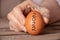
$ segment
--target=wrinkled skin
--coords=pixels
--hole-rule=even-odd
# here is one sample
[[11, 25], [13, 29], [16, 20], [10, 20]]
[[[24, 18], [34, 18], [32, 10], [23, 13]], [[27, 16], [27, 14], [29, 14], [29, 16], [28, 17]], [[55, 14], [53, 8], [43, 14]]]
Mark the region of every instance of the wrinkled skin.
[[[30, 7], [35, 7], [33, 6], [34, 4], [28, 1], [24, 1], [24, 2], [18, 5], [16, 7], [13, 8], [13, 10], [11, 12], [9, 12], [7, 17], [8, 17], [8, 20], [9, 20], [10, 30], [13, 30], [17, 32], [22, 31], [26, 32], [26, 30], [24, 24], [25, 23], [25, 17], [23, 12], [23, 10], [25, 10], [28, 6], [29, 5]], [[39, 6], [44, 6], [44, 7], [47, 7], [50, 10], [51, 13], [50, 15], [51, 15], [51, 18], [50, 18], [50, 25], [52, 23], [55, 21], [55, 19], [57, 17], [56, 14], [57, 12], [60, 13], [59, 11], [60, 10], [59, 7], [57, 6], [57, 4], [55, 0], [44, 0], [41, 4], [38, 4]], [[53, 15], [55, 13], [55, 15]], [[55, 18], [52, 18], [55, 17]], [[55, 12], [54, 11], [55, 11]], [[53, 14], [52, 14], [53, 13]], [[57, 19], [56, 20], [57, 20]]]
[[23, 12], [24, 12], [25, 9], [29, 6], [31, 6], [32, 8], [33, 4], [28, 1], [24, 1], [24, 2], [18, 5], [14, 8], [13, 9], [9, 14], [8, 12], [8, 17], [7, 15], [9, 22], [10, 30], [13, 30], [17, 32], [22, 31], [26, 32], [25, 26], [24, 25], [25, 21], [25, 17]]

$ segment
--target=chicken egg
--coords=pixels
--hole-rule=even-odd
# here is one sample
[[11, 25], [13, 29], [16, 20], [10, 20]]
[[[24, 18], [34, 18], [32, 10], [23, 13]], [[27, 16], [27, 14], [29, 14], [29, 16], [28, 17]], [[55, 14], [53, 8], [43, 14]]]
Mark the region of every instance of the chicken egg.
[[44, 22], [42, 17], [40, 13], [36, 11], [33, 11], [29, 12], [29, 13], [26, 18], [25, 22], [25, 26], [28, 33], [32, 35], [35, 35], [40, 34], [44, 26]]

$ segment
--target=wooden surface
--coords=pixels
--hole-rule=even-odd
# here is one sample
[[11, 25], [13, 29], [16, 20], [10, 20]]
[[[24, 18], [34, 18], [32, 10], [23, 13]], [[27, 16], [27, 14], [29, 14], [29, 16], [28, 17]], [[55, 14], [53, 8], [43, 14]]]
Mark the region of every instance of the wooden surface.
[[23, 32], [16, 32], [9, 30], [8, 21], [6, 20], [0, 20], [0, 40], [60, 40], [60, 26], [55, 25], [54, 27], [54, 25], [46, 26], [41, 34], [36, 36], [33, 36], [27, 33]]
[[[9, 28], [1, 28], [0, 31], [0, 40], [60, 40], [60, 30], [57, 30], [53, 31], [55, 30], [51, 30], [48, 28], [47, 30], [47, 28], [44, 30], [45, 31], [40, 34], [41, 35], [34, 36], [24, 32], [18, 32], [10, 31]], [[48, 29], [49, 29], [49, 30], [48, 31]]]
[[43, 34], [35, 36], [33, 36], [23, 32], [16, 32], [8, 31], [10, 32], [6, 31], [5, 32], [3, 31], [1, 32], [0, 33], [0, 40], [60, 40], [60, 33], [54, 33], [50, 34], [52, 33], [48, 34]]
[[16, 35], [4, 36], [0, 36], [0, 40], [60, 40], [60, 38], [59, 33], [55, 33], [57, 34], [51, 34], [43, 35], [33, 36], [26, 34], [28, 35]]

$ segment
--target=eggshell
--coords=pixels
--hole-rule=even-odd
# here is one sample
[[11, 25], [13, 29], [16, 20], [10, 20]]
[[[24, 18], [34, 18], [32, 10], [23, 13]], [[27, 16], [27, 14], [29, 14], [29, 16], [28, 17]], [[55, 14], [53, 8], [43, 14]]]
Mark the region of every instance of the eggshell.
[[25, 26], [28, 33], [34, 35], [40, 34], [44, 26], [44, 22], [42, 17], [39, 12], [35, 11], [31, 11], [31, 13], [30, 11], [26, 18], [25, 22]]

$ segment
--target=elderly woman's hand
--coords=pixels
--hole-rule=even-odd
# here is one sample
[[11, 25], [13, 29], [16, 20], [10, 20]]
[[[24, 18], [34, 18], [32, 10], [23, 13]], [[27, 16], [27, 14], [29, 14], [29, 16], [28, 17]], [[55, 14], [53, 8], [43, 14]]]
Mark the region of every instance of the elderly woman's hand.
[[25, 26], [24, 25], [25, 21], [25, 17], [23, 13], [23, 12], [26, 8], [29, 3], [26, 1], [24, 1], [24, 2], [20, 4], [13, 8], [13, 9], [9, 14], [8, 12], [8, 17], [7, 15], [9, 22], [10, 30], [13, 30], [17, 32], [21, 31], [25, 31], [26, 32]]
[[[7, 16], [9, 21], [10, 30], [13, 30], [17, 32], [22, 31], [26, 32], [25, 25], [24, 27], [25, 22], [25, 18], [26, 14], [25, 15], [24, 10], [27, 10], [25, 9], [29, 6], [27, 5], [31, 6], [30, 2], [28, 1], [24, 1], [24, 2], [20, 4], [13, 8], [13, 9], [10, 13], [9, 12]], [[32, 5], [33, 5], [33, 4], [32, 3]]]
[[[47, 25], [48, 21], [47, 15], [48, 16], [47, 14], [49, 13], [48, 9], [44, 8], [45, 7], [41, 8], [39, 7], [30, 1], [24, 1], [24, 2], [20, 4], [13, 8], [13, 9], [9, 14], [8, 12], [8, 17], [7, 15], [9, 22], [10, 30], [13, 30], [17, 32], [22, 31], [27, 32], [24, 25], [25, 23], [25, 18], [27, 14], [25, 13], [24, 13], [28, 7], [29, 9], [30, 7], [29, 11], [30, 9], [35, 10], [39, 12], [41, 12], [41, 14], [43, 18], [45, 23], [46, 23]], [[27, 11], [28, 13], [28, 10]], [[45, 16], [45, 14], [46, 14], [46, 15]]]

